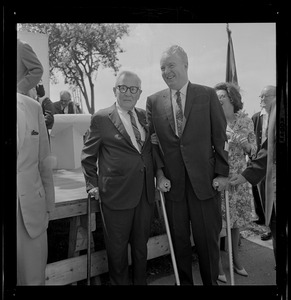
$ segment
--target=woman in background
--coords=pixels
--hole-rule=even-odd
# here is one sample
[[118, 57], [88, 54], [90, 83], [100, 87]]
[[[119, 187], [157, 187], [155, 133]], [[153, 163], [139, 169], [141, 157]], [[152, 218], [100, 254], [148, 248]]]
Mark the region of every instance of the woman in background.
[[[233, 174], [240, 174], [247, 166], [247, 156], [252, 157], [256, 152], [256, 142], [253, 123], [246, 113], [242, 111], [243, 105], [241, 98], [242, 98], [237, 85], [228, 82], [224, 82], [218, 84], [214, 87], [224, 112], [227, 122], [227, 133], [229, 149], [228, 150], [229, 155], [228, 160], [230, 168], [229, 177], [230, 179]], [[229, 194], [230, 220], [233, 256], [233, 262], [234, 272], [242, 276], [248, 276], [248, 275], [241, 262], [238, 253], [240, 230], [248, 225], [252, 220], [252, 195], [248, 183], [246, 183], [235, 188], [231, 187], [228, 188]], [[222, 265], [221, 258], [220, 256], [219, 269], [219, 275], [218, 280], [226, 283], [227, 282]], [[226, 221], [225, 210], [225, 202], [222, 198], [222, 210], [223, 220]], [[221, 195], [224, 199], [224, 194]]]

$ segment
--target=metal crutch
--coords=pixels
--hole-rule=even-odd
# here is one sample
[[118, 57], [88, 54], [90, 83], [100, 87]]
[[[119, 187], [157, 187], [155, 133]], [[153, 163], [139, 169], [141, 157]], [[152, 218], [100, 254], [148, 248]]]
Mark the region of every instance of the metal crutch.
[[232, 245], [231, 231], [230, 224], [230, 220], [229, 201], [229, 195], [228, 190], [225, 190], [225, 200], [226, 216], [227, 234], [228, 239], [228, 243], [229, 261], [230, 275], [231, 281], [231, 285], [234, 285], [234, 275], [233, 264]]
[[171, 257], [174, 271], [176, 282], [177, 285], [180, 285], [180, 282], [177, 267], [172, 241], [168, 221], [167, 215], [165, 207], [164, 199], [164, 195], [162, 191], [159, 191], [161, 200], [162, 209], [164, 217], [165, 224], [166, 230], [167, 235], [169, 243]]
[[87, 223], [87, 285], [90, 285], [91, 269], [91, 195], [92, 194], [88, 193], [87, 204], [87, 216], [88, 214]]

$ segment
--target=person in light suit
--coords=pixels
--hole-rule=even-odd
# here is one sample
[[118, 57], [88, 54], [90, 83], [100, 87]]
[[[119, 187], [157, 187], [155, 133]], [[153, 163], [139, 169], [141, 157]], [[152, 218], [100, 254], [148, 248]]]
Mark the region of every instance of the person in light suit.
[[115, 87], [113, 89], [117, 102], [107, 108], [98, 111], [92, 117], [90, 127], [86, 136], [81, 156], [82, 167], [86, 183], [86, 191], [101, 201], [101, 211], [104, 218], [104, 235], [107, 254], [110, 280], [112, 285], [127, 285], [131, 282], [128, 272], [128, 247], [130, 243], [133, 272], [132, 284], [137, 285], [146, 285], [147, 243], [149, 238], [155, 198], [155, 191], [154, 174], [156, 169], [161, 167], [160, 162], [152, 159], [152, 148], [145, 110], [134, 107], [141, 96], [141, 80], [134, 72], [124, 71], [117, 76]]
[[27, 96], [17, 93], [17, 285], [44, 285], [45, 281], [45, 269], [47, 261], [47, 232], [49, 213], [54, 209], [55, 196], [52, 169], [51, 166], [49, 142], [44, 118], [40, 104], [31, 98]]
[[48, 253], [47, 240], [47, 232], [49, 213], [54, 209], [55, 195], [50, 154], [50, 150], [47, 131], [41, 105], [32, 98], [24, 95], [30, 93], [40, 81], [43, 74], [43, 68], [35, 53], [29, 45], [18, 40], [17, 43], [17, 92], [17, 134], [17, 285], [45, 285], [45, 271]]
[[[260, 112], [256, 113], [252, 116], [257, 142], [257, 153], [259, 152], [263, 143], [267, 137], [267, 133], [268, 113], [270, 109], [272, 103], [276, 97], [276, 86], [268, 85], [263, 88], [260, 95], [261, 104], [261, 108], [262, 108]], [[259, 218], [256, 223], [261, 225], [265, 224], [265, 177], [257, 184], [259, 185], [252, 186], [253, 195], [254, 197], [255, 209], [257, 214]], [[267, 231], [261, 235], [261, 240], [268, 240], [272, 238], [272, 234], [269, 228]]]
[[[162, 169], [170, 184], [165, 194], [167, 214], [172, 235], [178, 270], [181, 285], [193, 284], [192, 271], [192, 252], [190, 238], [190, 221], [194, 240], [198, 255], [201, 276], [204, 285], [217, 285], [219, 253], [218, 241], [222, 226], [221, 203], [219, 191], [225, 189], [229, 172], [226, 129], [226, 120], [215, 90], [209, 87], [191, 83], [188, 79], [188, 60], [187, 55], [181, 47], [175, 45], [163, 52], [160, 62], [162, 76], [169, 88], [156, 93], [147, 98], [147, 113], [151, 133], [155, 133], [159, 144], [160, 149], [155, 145], [155, 152], [160, 150], [164, 165]], [[158, 186], [161, 187], [160, 183], [163, 176], [158, 174]], [[180, 97], [181, 109], [177, 101]], [[175, 112], [181, 112], [177, 116]]]
[[43, 73], [43, 69], [42, 65], [34, 51], [30, 45], [23, 41], [21, 41], [18, 37], [17, 42], [17, 92], [23, 94], [28, 95], [28, 91], [35, 87], [41, 79]]

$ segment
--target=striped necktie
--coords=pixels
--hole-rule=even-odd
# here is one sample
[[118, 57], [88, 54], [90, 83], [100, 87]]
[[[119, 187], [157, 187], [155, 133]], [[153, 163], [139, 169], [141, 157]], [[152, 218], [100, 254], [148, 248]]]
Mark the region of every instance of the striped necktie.
[[176, 100], [177, 104], [176, 111], [176, 118], [177, 126], [178, 136], [181, 137], [183, 130], [183, 114], [181, 98], [180, 91], [177, 91], [176, 94], [177, 98]]
[[128, 111], [128, 113], [130, 116], [130, 118], [132, 126], [136, 140], [139, 147], [140, 152], [141, 150], [143, 145], [143, 141], [141, 139], [141, 134], [137, 126], [137, 124], [132, 111]]

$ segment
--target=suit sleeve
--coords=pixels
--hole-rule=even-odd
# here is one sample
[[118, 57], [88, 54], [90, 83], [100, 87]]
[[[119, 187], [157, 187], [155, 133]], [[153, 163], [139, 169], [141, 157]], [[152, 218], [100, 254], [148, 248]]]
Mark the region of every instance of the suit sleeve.
[[249, 166], [243, 171], [241, 175], [247, 179], [247, 181], [253, 185], [257, 185], [266, 175], [267, 165], [267, 145], [268, 141], [266, 140], [265, 140], [260, 150], [254, 159], [250, 161]]
[[[164, 163], [162, 158], [162, 154], [158, 145], [152, 144], [152, 154], [154, 166], [154, 169], [155, 173], [158, 169], [162, 169], [164, 167]], [[149, 125], [149, 130], [151, 136], [154, 132], [155, 134], [154, 126], [152, 120], [152, 102], [150, 98], [147, 98], [146, 108], [147, 120], [147, 121]]]
[[39, 82], [43, 74], [43, 69], [42, 65], [37, 56], [30, 45], [26, 43], [21, 44], [23, 45], [21, 49], [20, 58], [25, 67], [26, 67], [27, 71], [26, 75], [18, 82], [17, 87], [17, 92], [27, 94], [29, 90], [35, 87]]
[[45, 124], [45, 120], [43, 115], [41, 106], [38, 105], [39, 135], [39, 166], [40, 174], [45, 193], [47, 207], [47, 211], [50, 212], [54, 209], [55, 201], [55, 194], [53, 178], [52, 164], [52, 160], [47, 132], [47, 129]]
[[98, 175], [97, 162], [99, 153], [99, 149], [102, 143], [100, 127], [98, 123], [98, 116], [93, 114], [91, 121], [89, 129], [86, 133], [86, 136], [84, 144], [81, 155], [81, 160], [82, 168], [85, 179], [87, 192], [94, 187], [98, 187]]
[[215, 174], [227, 177], [229, 173], [228, 154], [227, 144], [226, 127], [227, 125], [225, 116], [220, 103], [214, 90], [211, 90], [210, 112], [211, 116], [212, 143], [214, 149], [215, 161]]
[[49, 98], [45, 98], [42, 104], [43, 113], [45, 118], [45, 122], [47, 127], [47, 129], [51, 129], [53, 127], [54, 121], [54, 108], [53, 104]]

